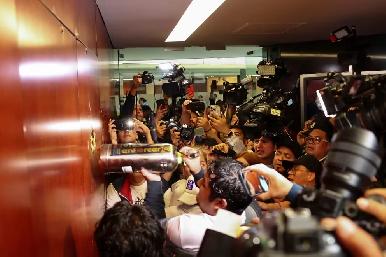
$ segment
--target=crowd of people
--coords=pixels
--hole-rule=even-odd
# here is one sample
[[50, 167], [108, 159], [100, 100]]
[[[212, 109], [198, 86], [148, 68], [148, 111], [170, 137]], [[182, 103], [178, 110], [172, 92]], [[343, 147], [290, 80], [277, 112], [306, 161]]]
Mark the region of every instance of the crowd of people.
[[[171, 121], [171, 110], [166, 101], [161, 101], [154, 114], [149, 106], [135, 102], [136, 89], [141, 83], [141, 77], [135, 76], [133, 86], [129, 91], [120, 119], [111, 119], [108, 125], [111, 144], [136, 143], [172, 143], [183, 156], [183, 163], [174, 171], [162, 174], [144, 169], [123, 175], [108, 182], [106, 192], [106, 212], [98, 224], [95, 233], [96, 244], [102, 257], [115, 256], [195, 256], [199, 250], [206, 230], [211, 229], [237, 237], [237, 228], [243, 224], [258, 223], [266, 213], [291, 207], [297, 194], [305, 188], [320, 188], [323, 164], [328, 154], [334, 130], [334, 123], [319, 113], [306, 122], [304, 128], [296, 133], [282, 127], [269, 127], [252, 132], [239, 125], [236, 115], [228, 122], [223, 112], [218, 112], [208, 106], [202, 112], [191, 107], [193, 96], [188, 96], [181, 104], [179, 119]], [[343, 246], [354, 256], [382, 256], [381, 250], [373, 238], [347, 218], [340, 217], [336, 219], [323, 220], [322, 224], [336, 230], [337, 236]], [[357, 202], [360, 209], [374, 215], [386, 223], [386, 206], [361, 197]], [[386, 189], [369, 190], [366, 196], [376, 193], [386, 196]], [[189, 128], [191, 136], [185, 135], [184, 128]], [[133, 123], [129, 125], [125, 121], [129, 119]], [[224, 110], [223, 105], [217, 109]]]

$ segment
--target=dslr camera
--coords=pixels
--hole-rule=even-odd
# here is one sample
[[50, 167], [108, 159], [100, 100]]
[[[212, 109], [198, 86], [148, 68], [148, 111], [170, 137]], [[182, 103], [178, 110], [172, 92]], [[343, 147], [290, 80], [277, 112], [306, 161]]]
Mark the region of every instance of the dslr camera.
[[277, 212], [267, 213], [258, 225], [250, 227], [237, 239], [212, 230], [207, 230], [200, 248], [198, 257], [210, 257], [214, 256], [233, 257], [256, 257], [260, 256], [271, 257], [314, 257], [318, 256], [325, 257], [342, 257], [346, 256], [342, 248], [338, 243], [332, 233], [321, 228], [317, 219], [313, 217], [308, 209], [301, 209], [295, 210], [291, 209], [287, 209], [283, 212]]
[[187, 125], [186, 124], [180, 125], [172, 119], [168, 120], [170, 121], [161, 121], [161, 125], [166, 125], [168, 130], [170, 131], [170, 130], [175, 128], [175, 131], [180, 132], [180, 139], [183, 141], [192, 141], [195, 135], [194, 131], [194, 127]]
[[114, 121], [115, 127], [116, 125], [116, 130], [124, 130], [129, 131], [134, 129], [135, 127], [135, 123], [133, 118], [129, 117], [127, 118], [121, 118]]
[[[298, 197], [297, 206], [304, 208], [309, 208], [313, 215], [321, 218], [326, 217], [336, 217], [341, 215], [345, 215], [353, 220], [360, 226], [375, 236], [384, 235], [386, 232], [386, 228], [384, 224], [373, 217], [359, 210], [356, 205], [356, 200], [363, 195], [365, 190], [368, 189], [371, 183], [371, 178], [376, 175], [382, 163], [381, 150], [374, 132], [360, 128], [348, 128], [340, 131], [333, 137], [332, 144], [323, 168], [322, 177], [322, 187], [318, 190], [304, 190]], [[374, 200], [381, 202], [385, 200], [381, 197], [374, 197]]]
[[243, 103], [247, 98], [247, 94], [248, 94], [247, 90], [242, 83], [234, 83], [224, 82], [224, 90], [223, 97], [224, 101], [226, 104], [235, 105], [239, 105]]

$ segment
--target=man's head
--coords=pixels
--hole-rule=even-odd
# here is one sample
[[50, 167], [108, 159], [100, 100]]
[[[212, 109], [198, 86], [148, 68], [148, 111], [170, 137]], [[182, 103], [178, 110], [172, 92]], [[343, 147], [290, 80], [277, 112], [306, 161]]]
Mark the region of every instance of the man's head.
[[285, 173], [285, 168], [283, 167], [282, 162], [283, 160], [292, 161], [293, 161], [301, 155], [301, 147], [294, 141], [289, 138], [283, 138], [276, 143], [276, 148], [275, 155], [273, 161], [273, 166], [275, 170], [281, 173]]
[[242, 127], [234, 125], [232, 127], [231, 125], [230, 131], [232, 131], [233, 135], [237, 137], [241, 140], [244, 141], [245, 137], [245, 135], [243, 131]]
[[288, 162], [284, 165], [291, 167], [288, 174], [288, 179], [299, 185], [310, 187], [319, 187], [319, 180], [322, 170], [322, 165], [314, 156], [310, 155], [303, 155], [296, 160], [292, 162]]
[[138, 137], [137, 133], [134, 128], [135, 127], [133, 118], [122, 118], [118, 120], [117, 119], [116, 124], [117, 134], [119, 143], [134, 143], [137, 141]]
[[218, 209], [222, 208], [237, 214], [241, 214], [252, 201], [251, 191], [251, 186], [249, 185], [242, 172], [243, 166], [242, 164], [235, 160], [226, 158], [217, 160], [210, 164], [204, 178], [199, 181], [198, 185], [200, 188], [199, 194], [197, 196], [197, 200], [202, 211], [210, 215], [216, 215]]
[[117, 257], [130, 256], [157, 257], [162, 256], [162, 251], [165, 238], [165, 234], [156, 217], [145, 206], [131, 205], [127, 201], [122, 201], [117, 203], [111, 208], [106, 211], [98, 224], [94, 233], [94, 238], [96, 242], [97, 248], [101, 257]]
[[275, 148], [275, 141], [274, 143], [275, 136], [274, 134], [264, 130], [260, 138], [256, 139], [254, 142], [254, 149], [257, 154], [258, 157], [264, 160], [264, 164], [269, 165], [271, 165], [274, 156]]
[[306, 145], [305, 149], [307, 154], [312, 155], [319, 160], [323, 159], [327, 154], [329, 150], [330, 145], [330, 141], [333, 134], [333, 126], [326, 117], [320, 115], [315, 118], [314, 122], [310, 126], [311, 130], [305, 140], [306, 141]]

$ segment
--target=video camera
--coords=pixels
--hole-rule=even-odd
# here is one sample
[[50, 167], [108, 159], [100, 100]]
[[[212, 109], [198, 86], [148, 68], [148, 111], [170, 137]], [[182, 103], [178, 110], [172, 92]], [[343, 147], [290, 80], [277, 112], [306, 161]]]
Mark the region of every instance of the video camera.
[[149, 84], [153, 83], [154, 79], [154, 75], [153, 74], [148, 72], [149, 71], [144, 71], [140, 76], [142, 79], [142, 84]]
[[179, 65], [174, 64], [172, 70], [168, 73], [163, 76], [162, 79], [166, 79], [169, 81], [167, 82], [162, 84], [162, 89], [165, 95], [171, 97], [183, 97], [186, 93], [186, 87], [191, 84], [189, 80], [186, 79], [184, 74], [185, 68]]
[[355, 127], [360, 127], [368, 129], [377, 134], [379, 134], [385, 131], [386, 111], [386, 105], [385, 101], [386, 91], [386, 75], [356, 76], [346, 77], [339, 73], [329, 73], [324, 80], [326, 86], [317, 91], [317, 104], [327, 117], [335, 117], [336, 123], [338, 128]]
[[271, 88], [270, 90], [266, 89], [260, 94], [257, 95], [241, 105], [237, 107], [236, 114], [239, 119], [239, 124], [244, 127], [265, 128], [285, 125], [289, 123], [296, 107], [297, 99], [292, 91], [287, 92], [279, 88], [275, 89]]
[[243, 103], [247, 98], [247, 94], [248, 94], [247, 90], [244, 86], [244, 84], [238, 83], [234, 83], [224, 82], [224, 90], [223, 97], [225, 104], [235, 105], [239, 105]]
[[258, 85], [263, 88], [263, 91], [237, 107], [236, 114], [238, 116], [240, 125], [245, 127], [260, 128], [262, 130], [266, 128], [279, 127], [289, 124], [291, 120], [293, 120], [298, 101], [294, 91], [287, 91], [277, 86], [276, 82], [278, 82], [287, 72], [281, 60], [277, 58], [274, 62], [270, 61], [261, 61], [257, 66], [257, 74], [260, 75], [257, 81]]

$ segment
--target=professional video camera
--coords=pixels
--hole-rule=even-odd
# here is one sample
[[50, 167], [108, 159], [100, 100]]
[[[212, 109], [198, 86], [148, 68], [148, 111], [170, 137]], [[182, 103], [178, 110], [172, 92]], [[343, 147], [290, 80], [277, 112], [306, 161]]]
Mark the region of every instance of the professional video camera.
[[290, 121], [296, 107], [297, 99], [293, 93], [279, 88], [264, 89], [262, 93], [255, 96], [238, 107], [236, 113], [239, 119], [239, 124], [246, 127], [252, 127], [265, 128], [275, 126], [280, 126], [287, 125]]
[[346, 77], [339, 73], [329, 73], [325, 79], [325, 87], [317, 91], [317, 104], [327, 117], [335, 117], [336, 123], [338, 128], [353, 127], [360, 127], [368, 129], [378, 134], [385, 132], [386, 110], [386, 75], [356, 76]]
[[247, 94], [248, 94], [247, 90], [242, 83], [234, 83], [224, 82], [224, 90], [223, 97], [225, 104], [238, 105], [242, 104], [247, 98]]
[[148, 84], [153, 83], [154, 79], [154, 78], [153, 74], [148, 72], [149, 71], [144, 71], [140, 76], [142, 79], [142, 84]]
[[277, 82], [288, 72], [279, 58], [274, 61], [261, 61], [257, 66], [257, 74], [260, 75], [257, 81], [258, 85], [263, 89], [262, 93], [258, 94], [242, 104], [237, 108], [236, 113], [239, 119], [239, 124], [245, 127], [261, 128], [262, 129], [270, 127], [281, 127], [289, 124], [291, 120], [293, 120], [298, 101], [294, 92], [285, 90], [279, 87]]
[[162, 89], [165, 95], [171, 97], [183, 97], [186, 93], [186, 87], [191, 84], [190, 81], [185, 78], [184, 74], [185, 68], [179, 65], [174, 64], [172, 70], [168, 73], [163, 76], [162, 79], [166, 79], [169, 81], [167, 82], [162, 84]]

